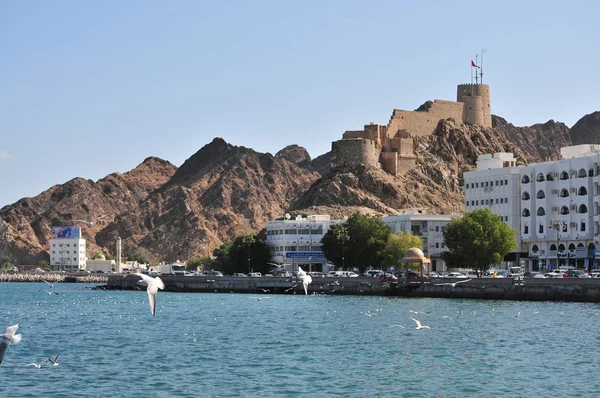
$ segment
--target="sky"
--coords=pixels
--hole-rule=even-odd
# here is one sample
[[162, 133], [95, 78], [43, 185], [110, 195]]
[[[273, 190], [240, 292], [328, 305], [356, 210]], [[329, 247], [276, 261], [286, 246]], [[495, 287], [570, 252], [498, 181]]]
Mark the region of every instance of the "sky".
[[484, 83], [490, 85], [492, 112], [521, 127], [554, 119], [570, 127], [582, 117], [600, 109], [598, 101], [600, 90], [598, 38], [600, 3], [591, 1], [352, 1], [156, 1], [0, 0], [0, 207], [34, 195], [79, 176], [96, 181], [113, 172], [128, 172], [150, 156], [160, 157], [178, 166], [217, 136], [232, 144], [274, 154], [292, 143], [306, 148], [313, 159], [327, 152], [346, 130], [356, 130], [371, 122], [387, 124], [393, 109], [413, 110], [426, 101], [437, 99], [456, 101], [456, 85], [471, 82], [471, 61], [483, 54]]

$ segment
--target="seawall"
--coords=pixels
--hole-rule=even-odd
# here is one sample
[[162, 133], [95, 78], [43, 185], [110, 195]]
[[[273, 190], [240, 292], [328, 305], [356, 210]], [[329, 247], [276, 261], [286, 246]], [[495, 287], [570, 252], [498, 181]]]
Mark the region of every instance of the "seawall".
[[[314, 278], [308, 289], [308, 294], [357, 295], [368, 295], [410, 297], [426, 297], [507, 300], [554, 301], [600, 302], [600, 278], [588, 279], [569, 278], [547, 279], [527, 278], [519, 281], [511, 278], [477, 278], [453, 286], [449, 284], [462, 280], [458, 279], [436, 278], [430, 281], [420, 282], [389, 281], [366, 277], [356, 278]], [[294, 277], [262, 277], [258, 278], [244, 277], [162, 276], [161, 278], [165, 284], [165, 291], [178, 292], [250, 293], [289, 294], [304, 294], [302, 284]], [[104, 288], [108, 290], [136, 290], [145, 288], [137, 285], [138, 277], [132, 276], [109, 276], [107, 284]]]

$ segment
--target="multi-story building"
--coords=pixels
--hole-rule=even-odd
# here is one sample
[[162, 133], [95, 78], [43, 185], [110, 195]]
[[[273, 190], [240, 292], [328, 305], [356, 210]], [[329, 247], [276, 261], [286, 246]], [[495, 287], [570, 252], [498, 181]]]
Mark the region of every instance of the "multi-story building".
[[292, 219], [287, 213], [285, 219], [267, 222], [266, 227], [266, 243], [271, 253], [270, 261], [284, 266], [289, 271], [297, 271], [299, 265], [306, 271], [314, 271], [329, 272], [329, 267], [321, 247], [321, 240], [332, 224], [343, 223], [343, 220], [331, 220], [329, 215], [310, 215], [306, 217], [298, 216]]
[[74, 226], [68, 227], [52, 227], [52, 237], [50, 241], [50, 266], [55, 270], [75, 271], [76, 270], [85, 269], [87, 260], [86, 253], [86, 240], [81, 237], [81, 231], [79, 227]]
[[[501, 153], [481, 156], [477, 171], [465, 173], [465, 211], [471, 211], [477, 208], [488, 208], [500, 216], [516, 231], [518, 244], [514, 259], [531, 270], [549, 269], [564, 266], [589, 268], [600, 254], [595, 251], [600, 239], [599, 204], [600, 145], [579, 145], [561, 148], [561, 160], [516, 167], [512, 154]], [[504, 179], [505, 185], [496, 184]], [[500, 187], [500, 195], [495, 191]]]
[[382, 217], [382, 221], [391, 228], [394, 233], [401, 231], [407, 231], [416, 236], [421, 238], [423, 245], [423, 254], [431, 259], [431, 271], [447, 271], [446, 263], [441, 259], [441, 253], [446, 251], [443, 236], [444, 227], [455, 217], [461, 217], [461, 215], [454, 214], [449, 215], [441, 214], [427, 214], [421, 210], [407, 210], [398, 215]]

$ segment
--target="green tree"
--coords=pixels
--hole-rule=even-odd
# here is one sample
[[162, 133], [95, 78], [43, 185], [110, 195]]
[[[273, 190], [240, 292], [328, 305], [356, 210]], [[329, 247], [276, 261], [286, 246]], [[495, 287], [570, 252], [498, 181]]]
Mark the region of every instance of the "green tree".
[[395, 234], [390, 234], [387, 241], [384, 249], [383, 262], [384, 269], [388, 269], [390, 267], [398, 267], [399, 260], [403, 257], [407, 250], [414, 247], [422, 249], [422, 241], [420, 237], [413, 235], [407, 231], [399, 231]]
[[322, 242], [323, 251], [327, 259], [336, 265], [350, 269], [357, 268], [361, 274], [368, 266], [380, 266], [384, 258], [384, 251], [391, 229], [380, 218], [362, 214], [355, 213], [343, 224], [334, 224], [323, 237]]
[[264, 240], [263, 234], [256, 235], [248, 233], [236, 236], [232, 242], [225, 242], [218, 248], [214, 250], [213, 254], [215, 257], [214, 267], [227, 274], [240, 272], [247, 273], [251, 270], [255, 272], [267, 273], [271, 267], [266, 264], [270, 257], [270, 251]]
[[136, 251], [135, 252], [128, 254], [126, 258], [127, 261], [136, 261], [140, 264], [149, 264], [149, 262], [140, 252]]
[[479, 209], [465, 214], [464, 218], [454, 218], [450, 223], [446, 225], [443, 232], [445, 244], [448, 250], [441, 255], [450, 268], [470, 268], [481, 274], [493, 264], [500, 264], [505, 254], [517, 248], [516, 232], [503, 222], [500, 216], [494, 214], [488, 209]]
[[42, 269], [43, 270], [49, 270], [50, 268], [47, 260], [39, 260], [37, 264], [38, 268]]
[[205, 257], [195, 257], [189, 260], [188, 260], [186, 269], [189, 271], [196, 271], [197, 269], [204, 270], [208, 269], [212, 269], [215, 267], [211, 264], [213, 264], [213, 260], [212, 257], [208, 256], [203, 256]]

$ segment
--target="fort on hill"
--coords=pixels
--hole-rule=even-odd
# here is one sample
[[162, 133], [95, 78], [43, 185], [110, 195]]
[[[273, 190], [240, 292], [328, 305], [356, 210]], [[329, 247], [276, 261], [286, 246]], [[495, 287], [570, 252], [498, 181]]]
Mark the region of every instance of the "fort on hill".
[[473, 125], [478, 125], [488, 128], [492, 127], [490, 96], [489, 86], [482, 84], [462, 84], [457, 86], [457, 101], [436, 100], [427, 102], [415, 111], [410, 111], [394, 109], [388, 125], [380, 125], [373, 123], [364, 126], [364, 130], [347, 131], [343, 134], [343, 138], [332, 143], [332, 168], [345, 166], [366, 165], [377, 167], [393, 175], [403, 174], [415, 167], [416, 157], [413, 150], [413, 137], [432, 135], [440, 120], [451, 119]]

